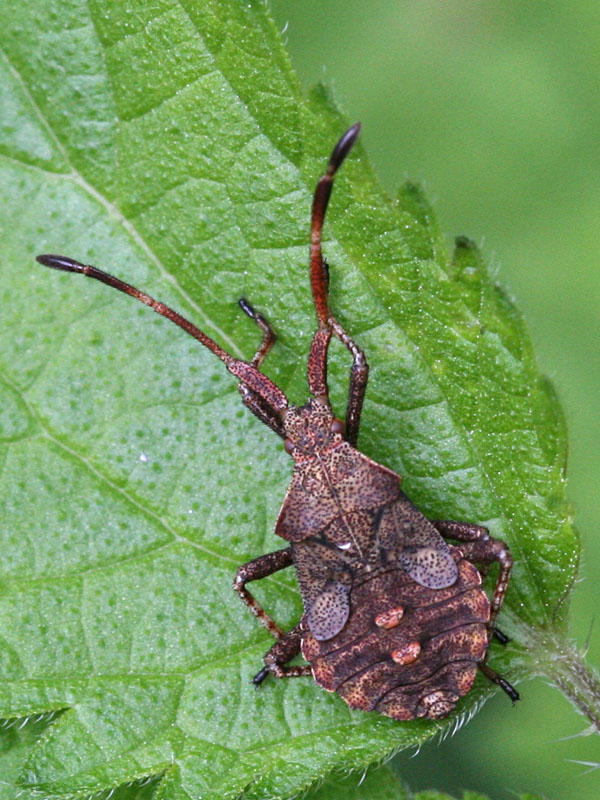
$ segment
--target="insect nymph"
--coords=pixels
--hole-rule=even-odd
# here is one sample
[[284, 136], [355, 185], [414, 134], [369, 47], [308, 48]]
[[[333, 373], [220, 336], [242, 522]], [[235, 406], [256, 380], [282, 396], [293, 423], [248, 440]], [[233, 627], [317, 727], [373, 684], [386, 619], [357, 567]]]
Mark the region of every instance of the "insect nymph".
[[[513, 560], [505, 543], [491, 538], [485, 528], [465, 522], [429, 521], [400, 490], [401, 477], [358, 452], [356, 445], [368, 374], [365, 355], [330, 312], [328, 301], [328, 267], [322, 256], [321, 233], [335, 174], [357, 138], [360, 127], [357, 123], [342, 136], [333, 150], [326, 172], [317, 184], [313, 202], [310, 253], [310, 279], [318, 323], [308, 357], [308, 381], [311, 398], [302, 406], [291, 405], [285, 395], [259, 368], [276, 339], [268, 322], [244, 299], [239, 306], [264, 332], [261, 343], [250, 363], [235, 358], [177, 312], [113, 276], [64, 256], [40, 255], [36, 260], [51, 268], [85, 274], [140, 300], [184, 329], [219, 358], [239, 381], [239, 391], [247, 408], [284, 440], [284, 447], [294, 460], [294, 473], [274, 531], [290, 543], [286, 548], [259, 557], [240, 567], [233, 583], [236, 592], [277, 640], [264, 657], [264, 666], [253, 679], [257, 686], [270, 674], [278, 678], [311, 675], [319, 685], [340, 695], [353, 708], [376, 711], [402, 721], [416, 717], [441, 718], [471, 689], [478, 668], [514, 700], [520, 697], [514, 688], [486, 664], [491, 635], [506, 641], [494, 626], [505, 595]], [[245, 585], [291, 565], [295, 565], [305, 611], [297, 625], [285, 633], [263, 610]], [[327, 378], [328, 346], [333, 335], [339, 339], [352, 355], [349, 395], [345, 423], [336, 418], [330, 405]], [[474, 563], [487, 567], [499, 561], [499, 572], [491, 603], [481, 586], [482, 578]], [[300, 651], [309, 664], [302, 666], [287, 666]]]

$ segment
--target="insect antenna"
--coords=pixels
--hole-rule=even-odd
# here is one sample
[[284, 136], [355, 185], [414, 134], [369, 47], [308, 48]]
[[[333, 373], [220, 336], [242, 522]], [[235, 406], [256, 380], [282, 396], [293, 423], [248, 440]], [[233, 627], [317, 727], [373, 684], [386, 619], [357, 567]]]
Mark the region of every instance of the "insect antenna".
[[322, 230], [330, 196], [332, 191], [334, 176], [354, 144], [360, 132], [361, 124], [356, 123], [346, 131], [334, 148], [325, 173], [318, 182], [315, 192], [313, 202], [311, 224], [310, 270], [312, 287], [319, 324], [326, 326], [329, 318], [329, 311], [327, 303], [327, 276], [322, 254], [321, 239]]
[[177, 325], [202, 344], [223, 362], [229, 371], [255, 392], [276, 412], [281, 413], [288, 407], [288, 400], [282, 391], [253, 365], [236, 358], [223, 349], [212, 339], [190, 321], [168, 306], [129, 284], [93, 266], [84, 264], [66, 256], [50, 254], [36, 255], [36, 260], [44, 266], [62, 271], [82, 274], [95, 279], [132, 297], [148, 306]]
[[346, 422], [345, 440], [352, 445], [356, 445], [359, 431], [361, 412], [367, 384], [369, 367], [363, 352], [330, 312], [328, 304], [329, 268], [323, 258], [321, 237], [323, 225], [335, 174], [353, 146], [360, 132], [360, 123], [356, 123], [344, 133], [334, 148], [325, 173], [318, 182], [313, 201], [311, 227], [310, 276], [313, 299], [319, 324], [311, 345], [308, 368], [309, 389], [313, 395], [329, 403], [329, 393], [327, 381], [327, 365], [328, 349], [332, 334], [336, 336], [352, 355]]

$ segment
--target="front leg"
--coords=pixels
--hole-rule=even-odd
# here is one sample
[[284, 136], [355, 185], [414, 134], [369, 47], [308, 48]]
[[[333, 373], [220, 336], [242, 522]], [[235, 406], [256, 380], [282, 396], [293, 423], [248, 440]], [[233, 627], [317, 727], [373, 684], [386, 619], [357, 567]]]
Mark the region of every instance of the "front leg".
[[[280, 415], [265, 402], [258, 393], [254, 391], [243, 382], [237, 385], [245, 406], [265, 424], [284, 439], [285, 435]], [[250, 318], [254, 320], [263, 333], [263, 338], [257, 350], [250, 363], [254, 367], [259, 370], [262, 363], [276, 341], [276, 334], [266, 319], [252, 307], [244, 297], [238, 301], [239, 306]]]
[[246, 583], [255, 580], [261, 579], [293, 564], [292, 549], [288, 547], [281, 550], [266, 554], [242, 565], [238, 569], [232, 586], [238, 593], [245, 604], [249, 607], [252, 612], [277, 640], [284, 636], [284, 632], [264, 610], [245, 587]]
[[495, 626], [495, 622], [504, 600], [513, 563], [512, 555], [506, 544], [502, 541], [491, 537], [487, 528], [469, 523], [444, 520], [432, 520], [431, 522], [444, 538], [450, 538], [460, 542], [459, 549], [467, 560], [485, 565], [499, 562], [500, 570], [492, 598], [490, 618], [488, 629], [493, 632]]

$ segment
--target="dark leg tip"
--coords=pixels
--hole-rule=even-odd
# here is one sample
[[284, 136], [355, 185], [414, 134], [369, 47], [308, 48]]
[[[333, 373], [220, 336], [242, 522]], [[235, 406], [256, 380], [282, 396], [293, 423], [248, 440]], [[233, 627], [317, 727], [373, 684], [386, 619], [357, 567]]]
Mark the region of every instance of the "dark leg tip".
[[494, 628], [493, 632], [493, 636], [498, 640], [501, 645], [505, 646], [509, 643], [510, 639], [509, 637], [497, 628]]
[[264, 667], [252, 678], [252, 682], [257, 689], [269, 674], [270, 670], [266, 667]]
[[486, 662], [479, 663], [479, 667], [485, 676], [492, 682], [503, 690], [507, 694], [514, 705], [521, 698], [517, 691], [507, 680], [490, 668]]
[[45, 266], [62, 271], [73, 272], [83, 272], [84, 265], [71, 258], [59, 255], [49, 254], [42, 254], [37, 256], [36, 257], [36, 261]]
[[257, 315], [253, 308], [250, 304], [245, 298], [242, 298], [237, 302], [240, 307], [250, 318], [255, 319]]
[[513, 705], [521, 699], [518, 691], [507, 681], [503, 678], [499, 677], [498, 684], [502, 689], [509, 697]]

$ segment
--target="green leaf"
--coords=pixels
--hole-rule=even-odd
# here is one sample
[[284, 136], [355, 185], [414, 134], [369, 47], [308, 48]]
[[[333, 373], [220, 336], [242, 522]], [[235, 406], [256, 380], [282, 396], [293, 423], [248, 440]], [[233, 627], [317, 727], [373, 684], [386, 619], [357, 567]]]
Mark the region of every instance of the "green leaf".
[[[388, 766], [377, 766], [366, 771], [361, 774], [354, 773], [343, 776], [333, 774], [328, 776], [306, 794], [306, 800], [456, 800], [448, 794], [435, 790], [426, 790], [413, 794], [399, 779], [392, 768]], [[461, 796], [461, 800], [490, 800], [487, 796], [475, 792], [465, 791]], [[540, 796], [529, 794], [515, 794], [516, 800], [542, 800]]]
[[[419, 792], [412, 796], [412, 800], [455, 800], [449, 795], [433, 790], [429, 790], [427, 791]], [[461, 800], [489, 800], [489, 798], [479, 793], [467, 791], [463, 793]], [[516, 800], [544, 800], [540, 795], [525, 794], [515, 795]]]
[[0, 800], [16, 800], [21, 791], [17, 784], [24, 763], [32, 747], [48, 726], [50, 719], [48, 714], [40, 718], [5, 721], [0, 725]]
[[330, 775], [307, 793], [306, 800], [411, 800], [412, 796], [400, 782], [390, 767], [386, 766], [372, 768], [362, 774], [353, 773], [346, 776]]
[[[353, 710], [309, 681], [270, 681], [257, 693], [249, 682], [271, 641], [230, 590], [237, 565], [281, 545], [271, 531], [292, 470], [279, 441], [242, 407], [233, 381], [214, 358], [176, 328], [128, 298], [82, 279], [43, 271], [33, 261], [36, 252], [62, 252], [105, 268], [181, 310], [236, 355], [252, 356], [259, 331], [236, 307], [241, 295], [267, 314], [280, 336], [265, 370], [297, 402], [304, 402], [306, 358], [314, 323], [307, 273], [308, 220], [313, 186], [345, 124], [324, 88], [304, 99], [262, 1], [215, 0], [134, 2], [40, 0], [21, 5], [9, 0], [0, 9], [2, 251], [1, 255], [0, 460], [2, 467], [0, 715], [8, 718], [63, 711], [29, 750], [18, 777], [24, 796], [81, 797], [155, 775], [158, 799], [285, 796], [298, 792], [333, 768], [356, 768], [456, 724], [457, 720], [403, 723]], [[505, 294], [494, 285], [475, 246], [461, 239], [451, 260], [419, 187], [404, 186], [396, 203], [383, 195], [359, 146], [344, 166], [336, 185], [326, 232], [326, 253], [331, 266], [331, 306], [368, 353], [372, 371], [360, 441], [362, 450], [403, 475], [406, 492], [428, 515], [476, 521], [510, 543], [517, 562], [501, 625], [514, 639], [507, 651], [492, 650], [491, 663], [512, 679], [550, 670], [563, 643], [566, 600], [575, 575], [579, 546], [564, 496], [565, 431], [554, 393], [537, 368], [521, 317]], [[256, 588], [257, 597], [283, 626], [293, 626], [302, 612], [294, 576], [280, 573]], [[340, 413], [345, 406], [348, 358], [342, 347], [333, 347], [332, 398]], [[466, 715], [492, 690], [482, 679], [460, 706]]]

